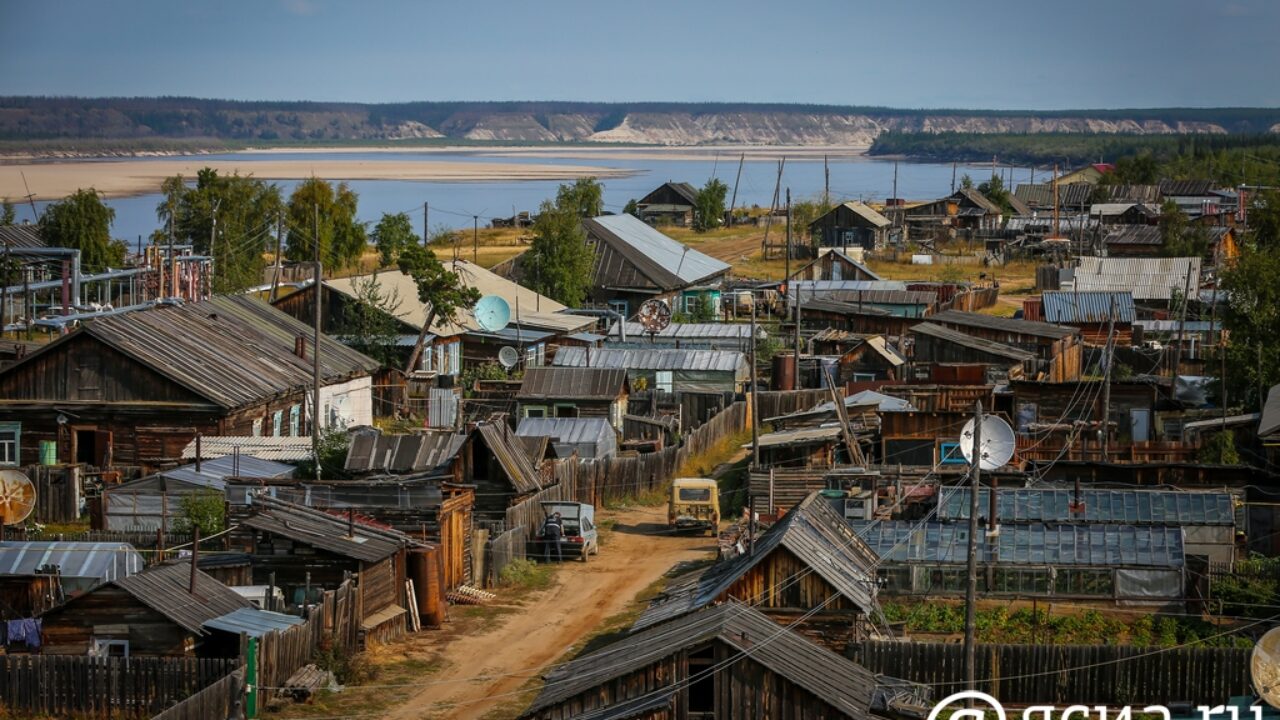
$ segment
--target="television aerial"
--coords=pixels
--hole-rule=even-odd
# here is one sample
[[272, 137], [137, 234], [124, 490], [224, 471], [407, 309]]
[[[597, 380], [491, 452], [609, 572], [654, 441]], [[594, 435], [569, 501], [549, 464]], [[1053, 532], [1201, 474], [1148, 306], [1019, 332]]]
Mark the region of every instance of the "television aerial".
[[476, 321], [480, 328], [488, 332], [499, 332], [509, 324], [511, 317], [510, 306], [503, 298], [495, 295], [488, 295], [481, 298], [474, 306], [473, 313]]
[[[979, 468], [984, 471], [993, 471], [1005, 465], [1012, 458], [1015, 447], [1015, 438], [1012, 428], [1000, 417], [993, 415], [984, 415], [982, 419], [980, 456]], [[974, 452], [974, 420], [970, 419], [964, 427], [959, 439], [960, 448], [966, 460], [972, 465]]]
[[519, 361], [519, 353], [513, 346], [504, 346], [499, 350], [498, 357], [499, 363], [505, 368], [509, 370], [514, 367]]
[[646, 301], [641, 305], [637, 314], [638, 321], [647, 332], [651, 334], [659, 333], [670, 325], [671, 319], [671, 311], [667, 303], [659, 299], [651, 299]]
[[1253, 687], [1259, 698], [1274, 708], [1280, 708], [1280, 626], [1271, 629], [1260, 638], [1253, 649], [1250, 659], [1250, 673]]
[[23, 522], [32, 512], [36, 503], [36, 492], [34, 486], [26, 475], [16, 470], [0, 470], [0, 521], [5, 525], [14, 525]]

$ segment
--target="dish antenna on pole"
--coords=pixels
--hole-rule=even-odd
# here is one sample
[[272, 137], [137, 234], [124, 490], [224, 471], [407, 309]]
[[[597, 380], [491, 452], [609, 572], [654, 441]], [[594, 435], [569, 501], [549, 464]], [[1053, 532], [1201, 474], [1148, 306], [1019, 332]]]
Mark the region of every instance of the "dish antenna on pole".
[[489, 295], [481, 298], [473, 308], [473, 314], [477, 323], [481, 329], [490, 332], [499, 332], [509, 324], [511, 316], [510, 306], [503, 298], [495, 295]]
[[34, 486], [26, 475], [16, 470], [0, 470], [0, 521], [5, 525], [14, 525], [23, 522], [32, 512], [36, 503], [36, 492]]
[[1280, 627], [1270, 629], [1260, 638], [1253, 649], [1250, 660], [1250, 673], [1253, 687], [1259, 698], [1274, 708], [1280, 708]]
[[659, 299], [651, 299], [646, 301], [641, 305], [637, 314], [638, 321], [646, 331], [652, 335], [659, 333], [670, 325], [671, 319], [671, 310], [665, 302]]
[[499, 350], [498, 357], [499, 363], [505, 368], [509, 370], [514, 367], [519, 361], [519, 353], [513, 346], [504, 346]]
[[[1015, 437], [1012, 429], [1003, 419], [993, 415], [982, 415], [981, 446], [978, 453], [980, 470], [993, 471], [1008, 463], [1013, 455], [1015, 447]], [[974, 455], [974, 420], [970, 419], [965, 425], [959, 439], [960, 448], [965, 458], [969, 463], [973, 463]]]

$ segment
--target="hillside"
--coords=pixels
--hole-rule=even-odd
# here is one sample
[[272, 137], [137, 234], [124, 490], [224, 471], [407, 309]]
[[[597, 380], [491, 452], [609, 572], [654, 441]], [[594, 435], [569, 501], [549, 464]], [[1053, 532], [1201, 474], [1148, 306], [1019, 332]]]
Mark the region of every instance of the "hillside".
[[681, 103], [473, 102], [425, 102], [390, 104], [290, 102], [247, 102], [185, 98], [76, 98], [0, 97], [0, 141], [55, 147], [93, 140], [93, 147], [159, 147], [157, 141], [218, 144], [272, 144], [410, 141], [500, 143], [620, 143], [654, 145], [695, 145], [718, 144], [868, 146], [885, 131], [908, 133], [1101, 133], [1106, 134], [1259, 133], [1280, 131], [1280, 110], [1239, 108], [1207, 109], [1086, 110], [1049, 112], [944, 110], [900, 110], [887, 108], [811, 105]]

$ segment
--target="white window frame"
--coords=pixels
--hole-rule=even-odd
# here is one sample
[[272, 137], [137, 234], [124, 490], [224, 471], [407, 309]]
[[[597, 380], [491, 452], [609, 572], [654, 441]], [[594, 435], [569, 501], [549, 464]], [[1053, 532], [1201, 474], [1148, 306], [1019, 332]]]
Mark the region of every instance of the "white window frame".
[[654, 385], [656, 390], [674, 395], [674, 375], [673, 371], [668, 371], [660, 370], [655, 372], [655, 378]]
[[[21, 423], [12, 422], [10, 423], [0, 423], [0, 466], [16, 466], [20, 464], [21, 433]], [[12, 432], [12, 441], [6, 438]]]
[[283, 429], [283, 410], [276, 410], [272, 416], [272, 437], [281, 437]]

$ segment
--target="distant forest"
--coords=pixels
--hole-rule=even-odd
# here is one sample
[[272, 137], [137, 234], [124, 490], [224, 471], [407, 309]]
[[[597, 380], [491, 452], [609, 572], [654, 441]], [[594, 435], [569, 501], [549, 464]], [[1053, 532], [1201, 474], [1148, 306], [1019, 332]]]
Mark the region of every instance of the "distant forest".
[[900, 155], [916, 160], [947, 162], [989, 162], [995, 157], [999, 163], [1044, 166], [1056, 163], [1071, 166], [1092, 162], [1114, 162], [1120, 158], [1147, 154], [1162, 162], [1182, 157], [1220, 153], [1226, 151], [1264, 151], [1269, 154], [1280, 150], [1280, 133], [1257, 133], [1222, 135], [1204, 134], [1143, 135], [1125, 134], [1045, 133], [1038, 134], [1012, 133], [921, 133], [887, 132], [877, 137], [869, 151], [871, 155]]

